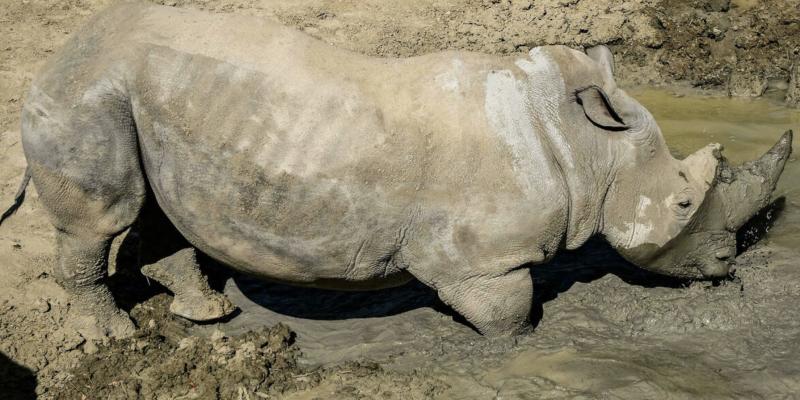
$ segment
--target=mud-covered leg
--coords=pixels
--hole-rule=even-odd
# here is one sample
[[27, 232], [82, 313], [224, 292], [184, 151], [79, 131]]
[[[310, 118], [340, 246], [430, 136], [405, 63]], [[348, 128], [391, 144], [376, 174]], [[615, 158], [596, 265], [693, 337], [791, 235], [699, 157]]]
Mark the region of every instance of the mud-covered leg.
[[437, 290], [440, 299], [464, 317], [477, 329], [484, 335], [501, 336], [524, 333], [531, 330], [530, 315], [533, 296], [533, 284], [530, 276], [530, 272], [526, 267], [498, 276], [479, 276], [442, 285]]
[[206, 277], [202, 273], [196, 260], [195, 249], [190, 247], [180, 250], [175, 253], [152, 264], [147, 265], [142, 268], [142, 273], [148, 277], [155, 280], [174, 293], [174, 299], [170, 306], [170, 311], [175, 314], [194, 321], [207, 321], [217, 319], [228, 315], [236, 309], [225, 295], [217, 292], [210, 288]]
[[64, 288], [71, 296], [71, 302], [78, 314], [71, 320], [77, 330], [88, 339], [99, 339], [107, 336], [120, 337], [130, 336], [135, 330], [135, 326], [126, 314], [118, 308], [106, 284], [108, 255], [111, 238], [86, 234], [74, 234], [61, 231], [56, 232], [58, 264], [54, 273]]
[[[125, 81], [116, 68], [93, 68], [86, 63], [98, 62], [95, 54], [77, 51], [78, 42], [72, 42], [73, 49], [66, 48], [61, 58], [49, 63], [32, 85], [21, 114], [22, 142], [29, 169], [41, 203], [56, 231], [58, 264], [55, 269], [79, 314], [70, 320], [86, 336], [128, 336], [134, 332], [134, 324], [115, 304], [105, 281], [109, 242], [134, 222], [144, 202], [146, 190], [138, 149], [137, 133]], [[80, 53], [81, 57], [70, 56]]]

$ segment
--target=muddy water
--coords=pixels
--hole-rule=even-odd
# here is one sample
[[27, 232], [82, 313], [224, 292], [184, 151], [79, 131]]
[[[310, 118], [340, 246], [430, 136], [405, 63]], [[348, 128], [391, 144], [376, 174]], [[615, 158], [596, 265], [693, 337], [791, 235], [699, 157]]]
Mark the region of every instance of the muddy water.
[[[767, 238], [739, 257], [739, 268], [736, 280], [714, 284], [708, 282], [682, 283], [650, 275], [626, 263], [604, 244], [594, 241], [578, 251], [560, 255], [550, 264], [533, 267], [536, 301], [532, 317], [537, 325], [535, 333], [515, 338], [487, 339], [476, 334], [439, 304], [434, 294], [418, 283], [380, 292], [346, 293], [293, 288], [236, 277], [227, 282], [226, 292], [243, 312], [219, 328], [234, 335], [257, 326], [284, 322], [297, 332], [306, 366], [325, 365], [351, 360], [379, 362], [386, 370], [402, 373], [414, 372], [446, 386], [438, 397], [451, 399], [632, 398], [788, 398], [800, 392], [800, 271], [795, 248], [800, 235], [800, 164], [791, 158], [778, 191], [788, 197], [786, 208]], [[725, 146], [725, 153], [734, 163], [753, 158], [769, 148], [786, 128], [800, 129], [800, 112], [787, 110], [766, 100], [737, 100], [692, 96], [677, 97], [665, 91], [637, 90], [631, 93], [653, 112], [674, 152], [685, 155], [715, 140]], [[322, 395], [319, 390], [297, 394], [295, 398], [313, 398]], [[198, 327], [198, 333], [207, 334], [214, 326]]]

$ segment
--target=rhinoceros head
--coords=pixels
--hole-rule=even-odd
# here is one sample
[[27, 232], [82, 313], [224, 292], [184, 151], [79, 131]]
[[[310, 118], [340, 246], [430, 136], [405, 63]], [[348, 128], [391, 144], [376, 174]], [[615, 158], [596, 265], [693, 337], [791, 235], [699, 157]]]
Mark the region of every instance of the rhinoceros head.
[[669, 275], [689, 278], [708, 277], [722, 277], [728, 275], [736, 254], [736, 231], [770, 202], [772, 194], [791, 150], [792, 134], [790, 130], [761, 158], [738, 167], [731, 167], [723, 156], [719, 145], [710, 145], [682, 160], [675, 159], [666, 153], [619, 171], [609, 191], [605, 208], [603, 232], [609, 241], [626, 259], [646, 269]]
[[[722, 155], [722, 146], [713, 143], [680, 161], [672, 156], [653, 117], [641, 104], [617, 88], [613, 80], [613, 64], [610, 52], [604, 46], [589, 49], [581, 64], [594, 64], [572, 68], [583, 77], [588, 67], [598, 84], [575, 85], [575, 102], [582, 107], [586, 118], [612, 138], [610, 145], [614, 154], [610, 183], [604, 198], [600, 231], [606, 238], [626, 259], [643, 268], [663, 274], [688, 278], [721, 277], [729, 275], [736, 252], [736, 231], [768, 204], [791, 151], [792, 133], [787, 131], [770, 150], [760, 158], [738, 167], [731, 167]], [[569, 73], [569, 68], [563, 79], [585, 79]]]

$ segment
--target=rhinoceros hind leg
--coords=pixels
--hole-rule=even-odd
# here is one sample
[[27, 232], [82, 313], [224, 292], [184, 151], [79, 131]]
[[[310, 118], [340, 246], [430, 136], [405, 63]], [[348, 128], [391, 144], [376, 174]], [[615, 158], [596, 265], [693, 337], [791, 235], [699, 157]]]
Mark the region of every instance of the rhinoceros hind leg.
[[437, 290], [440, 299], [464, 317], [482, 334], [492, 336], [505, 336], [525, 333], [531, 331], [530, 317], [533, 294], [533, 283], [531, 279], [529, 269], [525, 268], [512, 271], [506, 274], [494, 277], [486, 276], [478, 276], [463, 281], [441, 286]]
[[107, 261], [111, 238], [82, 234], [76, 234], [58, 230], [56, 235], [58, 263], [55, 274], [64, 288], [71, 296], [70, 301], [76, 314], [67, 322], [87, 339], [99, 340], [109, 336], [119, 338], [131, 336], [135, 330], [135, 326], [126, 313], [118, 308], [111, 293], [104, 282], [107, 276]]
[[154, 263], [142, 267], [142, 273], [146, 276], [157, 281], [175, 294], [169, 310], [174, 314], [195, 321], [208, 321], [218, 319], [227, 316], [235, 310], [235, 306], [231, 303], [225, 295], [215, 291], [209, 286], [207, 277], [203, 275], [196, 260], [195, 248], [189, 247], [178, 251], [173, 254]]

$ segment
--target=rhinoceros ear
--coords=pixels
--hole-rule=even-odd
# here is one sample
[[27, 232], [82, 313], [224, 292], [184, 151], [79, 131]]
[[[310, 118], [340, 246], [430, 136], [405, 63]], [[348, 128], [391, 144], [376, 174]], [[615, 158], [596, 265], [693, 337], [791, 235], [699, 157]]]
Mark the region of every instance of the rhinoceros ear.
[[602, 67], [608, 79], [613, 79], [613, 75], [615, 67], [614, 64], [614, 57], [609, 48], [603, 45], [599, 45], [585, 49], [585, 53]]
[[605, 92], [599, 86], [591, 86], [577, 91], [575, 95], [577, 103], [581, 105], [587, 118], [595, 125], [604, 129], [616, 131], [626, 130], [630, 127], [625, 123], [617, 112], [613, 107]]

